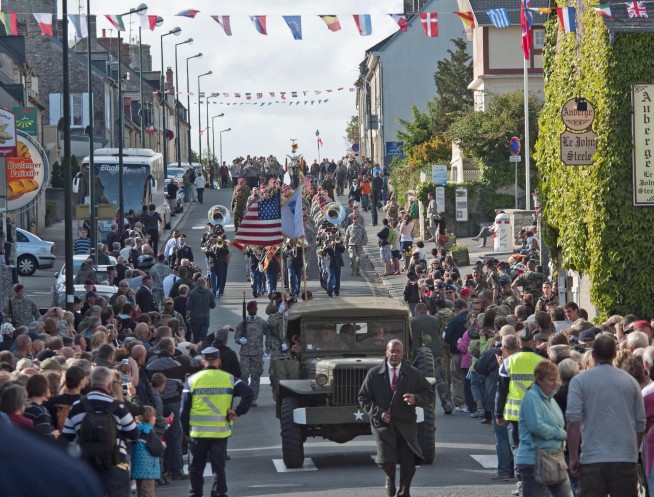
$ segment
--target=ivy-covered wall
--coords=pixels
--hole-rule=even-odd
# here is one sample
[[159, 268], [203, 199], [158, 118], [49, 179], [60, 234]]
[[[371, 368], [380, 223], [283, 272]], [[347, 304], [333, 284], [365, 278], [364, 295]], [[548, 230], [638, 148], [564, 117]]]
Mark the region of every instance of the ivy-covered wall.
[[[535, 148], [535, 156], [540, 178], [540, 194], [545, 240], [551, 250], [560, 249], [564, 268], [575, 270], [588, 275], [591, 281], [591, 301], [603, 315], [633, 313], [644, 318], [654, 317], [654, 251], [651, 247], [651, 238], [654, 231], [654, 214], [652, 208], [632, 207], [632, 170], [631, 91], [633, 83], [654, 82], [654, 33], [615, 34], [612, 46], [602, 18], [589, 6], [591, 2], [577, 4], [578, 33], [564, 34], [555, 18], [547, 22], [544, 55], [545, 100], [539, 123], [539, 135]], [[565, 128], [559, 113], [567, 99], [582, 96], [594, 105], [596, 117], [592, 127], [597, 134], [597, 150], [592, 166], [566, 166], [559, 159], [559, 135]]]

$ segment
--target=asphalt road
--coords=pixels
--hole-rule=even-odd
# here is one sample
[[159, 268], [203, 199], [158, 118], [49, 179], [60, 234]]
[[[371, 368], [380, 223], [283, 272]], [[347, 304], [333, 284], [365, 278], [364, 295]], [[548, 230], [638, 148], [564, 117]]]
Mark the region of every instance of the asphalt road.
[[[235, 423], [234, 433], [229, 443], [230, 460], [227, 464], [227, 476], [230, 496], [302, 495], [307, 496], [384, 496], [384, 475], [374, 462], [375, 446], [371, 436], [361, 437], [342, 445], [320, 439], [309, 439], [305, 445], [305, 466], [299, 470], [287, 470], [281, 461], [280, 428], [270, 390], [263, 382], [258, 405]], [[495, 452], [492, 428], [465, 414], [444, 415], [441, 408], [437, 406], [436, 421], [436, 459], [434, 464], [419, 468], [414, 479], [412, 495], [416, 497], [477, 496], [509, 496], [516, 482], [494, 482], [489, 479], [495, 472]], [[212, 312], [212, 330], [227, 324], [235, 325], [241, 318], [242, 299], [252, 300], [251, 291], [245, 277], [245, 262], [240, 252], [233, 250], [226, 293]], [[206, 190], [204, 205], [193, 205], [180, 216], [173, 218], [187, 238], [201, 267], [205, 268], [203, 256], [199, 249], [199, 239], [205, 227], [209, 208], [215, 204], [230, 205], [231, 190]], [[343, 271], [342, 295], [387, 296], [393, 287], [403, 286], [403, 277], [399, 276], [390, 284], [379, 277], [372, 258], [364, 263], [362, 277], [352, 277], [347, 269]], [[55, 269], [39, 271], [32, 277], [23, 279], [28, 294], [40, 306], [48, 306], [52, 297], [51, 290]], [[170, 485], [157, 488], [159, 497], [180, 497], [188, 492], [188, 481], [173, 481]], [[42, 237], [56, 241], [57, 271], [63, 263], [63, 239], [61, 227], [53, 226]], [[313, 279], [308, 282], [308, 287], [317, 299], [328, 297], [315, 280], [315, 268], [309, 268]], [[205, 474], [205, 493], [210, 496], [211, 470], [208, 465]], [[376, 228], [369, 227], [370, 253], [374, 254]], [[227, 229], [228, 236], [233, 239], [233, 226]], [[261, 304], [266, 301], [266, 296], [258, 298]], [[265, 306], [259, 305], [262, 318]], [[230, 336], [231, 347], [238, 350]], [[368, 223], [370, 215], [364, 214]]]

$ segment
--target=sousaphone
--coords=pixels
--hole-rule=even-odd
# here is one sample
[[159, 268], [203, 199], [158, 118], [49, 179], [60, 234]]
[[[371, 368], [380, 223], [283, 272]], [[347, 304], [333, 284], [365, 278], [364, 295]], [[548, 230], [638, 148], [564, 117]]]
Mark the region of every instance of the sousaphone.
[[208, 221], [213, 225], [220, 225], [224, 228], [229, 222], [231, 218], [230, 212], [225, 206], [219, 205], [215, 205], [209, 209], [208, 214]]

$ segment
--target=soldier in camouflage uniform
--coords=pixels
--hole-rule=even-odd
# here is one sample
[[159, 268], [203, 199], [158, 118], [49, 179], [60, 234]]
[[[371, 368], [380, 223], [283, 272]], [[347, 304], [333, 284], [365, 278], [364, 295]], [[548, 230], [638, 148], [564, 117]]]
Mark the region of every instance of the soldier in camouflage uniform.
[[244, 216], [247, 205], [247, 200], [250, 195], [250, 189], [245, 184], [243, 178], [239, 178], [237, 186], [234, 189], [231, 205], [231, 209], [234, 217], [234, 227], [236, 231]]
[[242, 372], [241, 380], [249, 383], [254, 393], [254, 399], [252, 405], [256, 405], [260, 387], [260, 378], [263, 373], [264, 336], [270, 337], [271, 333], [271, 327], [264, 319], [257, 316], [257, 301], [250, 301], [247, 305], [247, 315], [245, 323], [242, 321], [237, 325], [235, 333], [235, 342], [241, 345], [240, 352], [240, 361]]
[[489, 288], [487, 283], [485, 279], [483, 278], [483, 274], [481, 268], [476, 267], [472, 269], [473, 282], [474, 284], [473, 295], [479, 295], [484, 290]]
[[426, 304], [420, 303], [416, 305], [415, 315], [410, 321], [412, 337], [412, 356], [415, 357], [419, 349], [424, 350], [432, 354], [434, 361], [436, 387], [440, 400], [443, 409], [446, 414], [451, 414], [455, 407], [452, 399], [448, 381], [444, 366], [442, 332], [444, 328], [442, 317], [438, 315], [433, 316], [428, 313], [428, 308]]
[[486, 283], [488, 288], [493, 290], [493, 302], [495, 303], [499, 302], [501, 293], [500, 277], [498, 272], [496, 268], [497, 260], [493, 259], [489, 259], [486, 263], [487, 272], [486, 279]]
[[519, 286], [523, 288], [522, 293], [529, 293], [533, 296], [533, 300], [536, 301], [542, 297], [542, 285], [546, 278], [542, 273], [535, 271], [536, 267], [535, 261], [531, 260], [527, 263], [528, 267], [528, 271], [526, 271], [517, 277], [512, 284], [513, 289], [517, 290]]
[[157, 254], [157, 261], [154, 266], [150, 270], [149, 275], [151, 276], [153, 281], [152, 294], [156, 302], [159, 309], [164, 309], [163, 303], [164, 299], [163, 280], [172, 273], [172, 271], [169, 266], [164, 263], [164, 253]]
[[15, 296], [9, 299], [7, 316], [11, 316], [11, 321], [15, 327], [24, 326], [29, 327], [33, 321], [38, 321], [41, 317], [38, 309], [35, 303], [29, 298], [25, 296], [24, 286], [21, 284], [17, 284], [14, 289]]
[[286, 321], [284, 318], [285, 306], [281, 306], [282, 300], [278, 299], [269, 306], [270, 312], [268, 319], [268, 323], [270, 327], [270, 335], [266, 335], [265, 346], [265, 350], [270, 359], [268, 374], [272, 385], [274, 372], [273, 368], [274, 360], [283, 357], [287, 357], [290, 355], [289, 348], [284, 339], [286, 330]]
[[352, 224], [347, 229], [345, 235], [345, 246], [347, 247], [351, 266], [351, 275], [360, 275], [360, 263], [363, 252], [363, 246], [368, 244], [368, 238], [365, 228], [359, 224], [359, 218], [355, 216], [352, 220]]
[[510, 306], [512, 315], [516, 307], [519, 303], [518, 299], [513, 291], [511, 287], [511, 278], [507, 275], [502, 275], [500, 279], [501, 289], [502, 287], [502, 293], [500, 297], [501, 301], [501, 304]]

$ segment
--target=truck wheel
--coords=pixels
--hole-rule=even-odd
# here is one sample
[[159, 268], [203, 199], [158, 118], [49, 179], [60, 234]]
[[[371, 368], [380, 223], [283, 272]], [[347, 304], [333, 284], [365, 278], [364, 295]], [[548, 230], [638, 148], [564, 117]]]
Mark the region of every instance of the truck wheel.
[[417, 369], [421, 371], [425, 377], [429, 377], [433, 378], [435, 375], [435, 370], [434, 361], [432, 353], [430, 349], [426, 347], [422, 347], [417, 350], [416, 356], [414, 357], [412, 365]]
[[282, 450], [283, 460], [287, 468], [298, 468], [302, 467], [304, 459], [303, 439], [300, 427], [293, 422], [293, 410], [298, 407], [298, 403], [296, 399], [292, 397], [287, 397], [282, 400], [280, 421], [281, 421]]
[[418, 425], [418, 440], [423, 456], [423, 463], [428, 465], [434, 463], [435, 453], [435, 418], [434, 405], [424, 408], [424, 422]]

